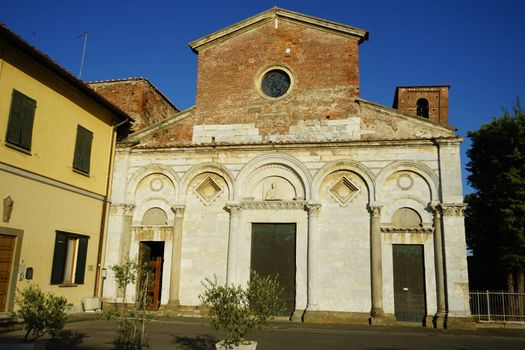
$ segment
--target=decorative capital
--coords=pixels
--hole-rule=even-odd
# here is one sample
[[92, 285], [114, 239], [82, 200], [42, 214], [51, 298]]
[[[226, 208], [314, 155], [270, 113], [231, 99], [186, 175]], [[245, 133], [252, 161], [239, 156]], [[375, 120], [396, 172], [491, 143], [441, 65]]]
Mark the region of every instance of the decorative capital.
[[438, 201], [434, 201], [429, 203], [428, 207], [435, 218], [441, 218], [442, 214], [442, 208], [441, 203], [437, 202]]
[[305, 206], [305, 208], [307, 212], [309, 217], [318, 217], [321, 206], [321, 204], [319, 203], [307, 203]]
[[442, 203], [440, 205], [442, 212], [443, 216], [464, 216], [464, 212], [466, 207], [466, 203]]
[[136, 206], [132, 204], [124, 204], [122, 205], [123, 213], [124, 215], [128, 216], [132, 216], [133, 214], [133, 212]]
[[176, 205], [171, 207], [172, 212], [174, 213], [176, 218], [182, 218], [184, 215], [185, 210], [185, 206], [183, 205]]
[[367, 209], [369, 212], [371, 217], [374, 218], [379, 218], [381, 214], [382, 205], [380, 205], [376, 203], [370, 203], [367, 205]]
[[223, 209], [230, 213], [231, 216], [236, 216], [240, 215], [241, 209], [241, 205], [240, 203], [232, 202], [228, 202]]

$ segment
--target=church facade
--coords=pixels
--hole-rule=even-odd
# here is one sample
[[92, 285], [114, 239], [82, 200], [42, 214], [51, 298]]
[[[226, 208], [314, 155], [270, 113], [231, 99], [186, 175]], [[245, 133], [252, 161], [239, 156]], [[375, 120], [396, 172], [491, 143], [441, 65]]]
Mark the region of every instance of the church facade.
[[[392, 109], [360, 98], [358, 46], [368, 38], [367, 31], [278, 8], [274, 8], [190, 43], [198, 58], [196, 105], [181, 112], [174, 108], [128, 136], [117, 148], [106, 248], [106, 267], [136, 258], [150, 262], [157, 276], [153, 298], [155, 306], [168, 313], [197, 313], [203, 279], [216, 277], [219, 282], [241, 285], [249, 281], [251, 269], [263, 274], [278, 274], [287, 308], [283, 316], [307, 322], [345, 322], [383, 324], [408, 321], [438, 327], [471, 326], [459, 146], [462, 140], [448, 123], [448, 86], [398, 87]], [[126, 110], [129, 90], [121, 83], [93, 83], [91, 87]], [[122, 301], [110, 270], [102, 291], [105, 303]], [[134, 290], [128, 290], [128, 302], [133, 302]], [[138, 111], [134, 117], [139, 125], [143, 119]]]

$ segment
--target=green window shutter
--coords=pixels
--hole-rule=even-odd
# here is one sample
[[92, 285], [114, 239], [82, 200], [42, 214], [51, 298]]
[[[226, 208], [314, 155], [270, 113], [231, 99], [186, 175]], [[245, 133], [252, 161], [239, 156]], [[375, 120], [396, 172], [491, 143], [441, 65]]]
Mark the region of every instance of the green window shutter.
[[86, 173], [90, 173], [90, 158], [92, 145], [93, 135], [91, 131], [85, 130], [84, 143], [82, 152], [83, 168]]
[[25, 97], [22, 112], [22, 127], [20, 137], [20, 147], [29, 150], [31, 149], [32, 135], [36, 103], [35, 101]]
[[7, 142], [17, 145], [19, 144], [20, 136], [22, 125], [22, 120], [21, 116], [23, 103], [19, 93], [17, 91], [13, 91], [11, 104], [8, 125], [7, 136], [6, 138]]
[[83, 139], [81, 135], [81, 128], [79, 125], [77, 128], [76, 140], [74, 154], [73, 167], [78, 170], [82, 170], [82, 157], [81, 159], [82, 154], [81, 150], [83, 146]]
[[79, 125], [78, 125], [77, 129], [77, 133], [75, 147], [73, 165], [74, 168], [83, 172], [89, 173], [90, 169], [90, 157], [92, 145], [93, 133]]
[[67, 245], [68, 235], [64, 233], [57, 232], [55, 242], [54, 252], [53, 259], [51, 275], [51, 284], [59, 284], [63, 282], [65, 265], [65, 262], [67, 254]]
[[87, 257], [87, 253], [88, 239], [87, 237], [79, 237], [78, 248], [76, 267], [75, 274], [75, 279], [74, 284], [84, 284], [85, 269]]
[[27, 150], [31, 149], [32, 134], [36, 105], [36, 101], [15, 90], [13, 90], [7, 133], [6, 140], [7, 142], [25, 149]]

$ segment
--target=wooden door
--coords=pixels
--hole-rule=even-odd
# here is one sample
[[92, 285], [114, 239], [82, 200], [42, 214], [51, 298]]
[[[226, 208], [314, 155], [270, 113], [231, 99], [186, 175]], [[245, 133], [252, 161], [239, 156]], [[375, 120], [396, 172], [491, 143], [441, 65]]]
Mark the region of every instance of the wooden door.
[[[149, 268], [151, 273], [148, 279], [148, 284], [146, 292], [147, 296], [148, 308], [150, 310], [156, 310], [159, 308], [160, 304], [162, 285], [162, 269], [164, 249], [164, 242], [150, 241], [140, 242], [139, 253], [139, 261], [144, 264]], [[144, 288], [142, 280], [140, 286]]]
[[149, 266], [152, 272], [152, 282], [148, 289], [148, 294], [150, 301], [149, 309], [155, 310], [159, 308], [160, 302], [161, 275], [162, 267], [162, 256], [157, 256], [154, 261], [149, 261]]
[[425, 283], [423, 245], [393, 245], [394, 293], [395, 314], [398, 321], [407, 322], [423, 322], [426, 315], [426, 306]]
[[287, 309], [278, 314], [284, 316], [291, 316], [295, 309], [295, 301], [296, 287], [295, 283], [296, 267], [296, 261], [295, 257], [296, 249], [296, 224], [286, 224], [263, 223], [252, 225], [251, 264], [251, 268], [263, 277], [270, 275], [274, 276], [277, 275], [280, 285], [284, 290], [282, 297]]
[[4, 235], [0, 235], [0, 312], [6, 312], [6, 306], [7, 298], [9, 290], [9, 283], [13, 256], [14, 252], [15, 238], [14, 236]]

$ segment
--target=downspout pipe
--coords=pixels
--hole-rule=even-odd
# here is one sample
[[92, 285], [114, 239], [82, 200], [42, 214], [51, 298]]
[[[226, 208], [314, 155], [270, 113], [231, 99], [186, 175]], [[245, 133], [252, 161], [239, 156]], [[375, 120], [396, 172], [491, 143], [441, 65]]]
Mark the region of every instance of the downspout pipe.
[[104, 243], [104, 239], [106, 228], [106, 222], [107, 210], [109, 202], [109, 194], [111, 182], [111, 177], [114, 158], [114, 154], [116, 150], [116, 136], [118, 127], [125, 124], [130, 122], [130, 118], [126, 118], [126, 119], [117, 124], [112, 127], [110, 150], [110, 156], [108, 166], [106, 182], [106, 186], [105, 195], [103, 201], [101, 217], [99, 240], [97, 256], [96, 272], [94, 289], [93, 293], [94, 297], [102, 296], [101, 291], [99, 289], [101, 270], [102, 266], [101, 265]]

